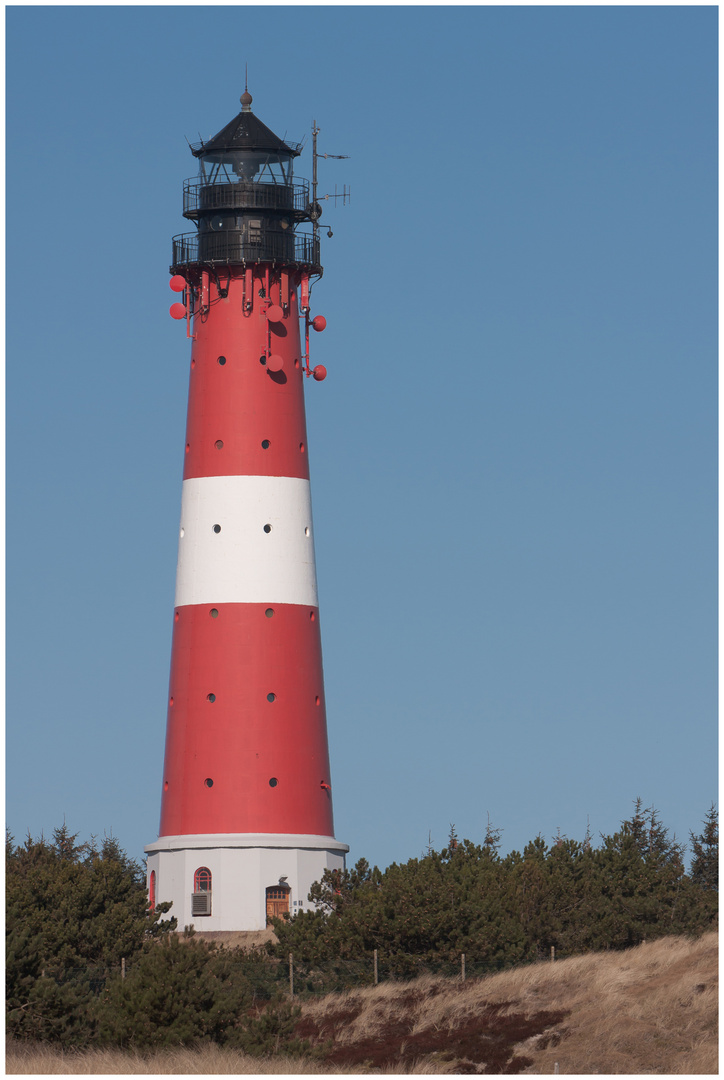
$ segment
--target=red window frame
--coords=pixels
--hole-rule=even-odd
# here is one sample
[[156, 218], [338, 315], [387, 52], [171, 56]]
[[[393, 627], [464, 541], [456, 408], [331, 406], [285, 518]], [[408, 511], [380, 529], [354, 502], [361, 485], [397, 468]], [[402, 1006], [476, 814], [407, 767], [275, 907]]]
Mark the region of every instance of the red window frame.
[[210, 892], [212, 885], [212, 875], [210, 870], [206, 867], [200, 867], [195, 871], [194, 878], [194, 892]]

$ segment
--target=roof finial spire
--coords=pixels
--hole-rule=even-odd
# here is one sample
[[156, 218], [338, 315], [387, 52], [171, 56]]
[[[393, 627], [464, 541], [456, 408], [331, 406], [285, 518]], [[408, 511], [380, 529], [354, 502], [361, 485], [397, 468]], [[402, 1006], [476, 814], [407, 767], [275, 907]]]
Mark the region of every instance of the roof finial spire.
[[242, 105], [242, 111], [247, 112], [251, 111], [252, 96], [248, 91], [248, 62], [245, 65], [245, 88], [244, 92], [241, 96], [240, 101]]

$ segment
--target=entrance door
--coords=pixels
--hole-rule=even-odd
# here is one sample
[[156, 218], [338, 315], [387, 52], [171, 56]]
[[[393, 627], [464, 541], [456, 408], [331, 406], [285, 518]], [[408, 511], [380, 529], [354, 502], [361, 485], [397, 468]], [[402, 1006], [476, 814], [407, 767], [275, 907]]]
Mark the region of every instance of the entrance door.
[[267, 924], [270, 924], [272, 918], [283, 918], [285, 914], [289, 912], [289, 900], [290, 888], [278, 885], [266, 888], [266, 910]]

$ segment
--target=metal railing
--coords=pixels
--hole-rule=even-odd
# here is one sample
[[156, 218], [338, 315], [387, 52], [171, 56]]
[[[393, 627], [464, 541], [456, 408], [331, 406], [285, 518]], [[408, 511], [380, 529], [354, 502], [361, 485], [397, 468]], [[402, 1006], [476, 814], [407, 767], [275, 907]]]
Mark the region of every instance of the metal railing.
[[203, 233], [183, 234], [173, 237], [171, 272], [189, 265], [201, 263], [215, 263], [238, 264], [268, 262], [307, 266], [321, 268], [319, 242], [311, 233], [302, 233], [285, 230], [274, 231], [267, 229], [263, 233], [259, 241], [250, 241], [237, 232]]
[[272, 209], [293, 211], [297, 214], [304, 214], [309, 204], [309, 182], [305, 180], [289, 185], [261, 183], [254, 183], [250, 181], [240, 181], [236, 183], [211, 184], [199, 182], [197, 177], [184, 181], [183, 210], [184, 216], [195, 219], [201, 211], [224, 209], [244, 209], [257, 210]]

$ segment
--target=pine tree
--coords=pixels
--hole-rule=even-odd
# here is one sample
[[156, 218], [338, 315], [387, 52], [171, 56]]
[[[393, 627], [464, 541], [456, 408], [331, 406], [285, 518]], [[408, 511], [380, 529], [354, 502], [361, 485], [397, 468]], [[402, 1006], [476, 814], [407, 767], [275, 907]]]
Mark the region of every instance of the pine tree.
[[65, 824], [54, 833], [52, 842], [28, 837], [24, 845], [16, 847], [11, 837], [6, 843], [6, 923], [7, 945], [6, 986], [9, 1034], [15, 1038], [54, 1039], [77, 1046], [94, 1037], [91, 1003], [113, 970], [119, 970], [122, 957], [130, 961], [143, 951], [145, 942], [174, 929], [177, 920], [159, 921], [171, 905], [164, 905], [149, 913], [145, 877], [139, 865], [128, 858], [113, 838], [106, 838], [99, 850], [94, 841], [80, 844]]
[[691, 879], [694, 884], [705, 890], [718, 892], [718, 813], [713, 803], [704, 820], [704, 830], [699, 834], [690, 833], [690, 838], [693, 856], [691, 866]]
[[223, 1044], [229, 1039], [239, 1017], [252, 1003], [251, 987], [237, 958], [231, 953], [194, 938], [173, 936], [146, 948], [129, 967], [125, 979], [116, 974], [96, 1010], [100, 1044], [107, 1045], [150, 1047], [188, 1045], [211, 1040]]

